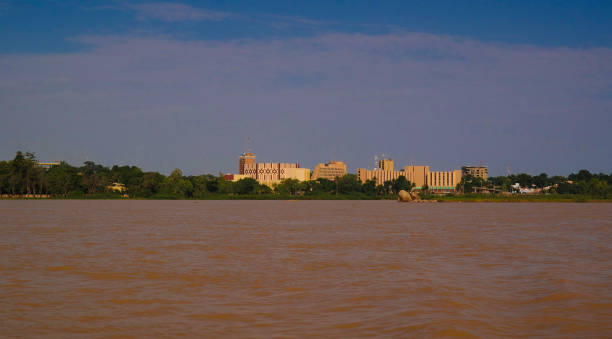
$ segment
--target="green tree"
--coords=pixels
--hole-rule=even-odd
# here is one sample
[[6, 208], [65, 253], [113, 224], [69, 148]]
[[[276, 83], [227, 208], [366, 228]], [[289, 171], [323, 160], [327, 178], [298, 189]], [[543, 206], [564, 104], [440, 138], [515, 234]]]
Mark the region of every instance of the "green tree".
[[338, 191], [340, 194], [349, 194], [354, 193], [361, 192], [361, 182], [355, 174], [347, 174], [337, 179], [337, 183]]
[[9, 182], [10, 190], [12, 194], [23, 194], [25, 190], [25, 179], [27, 167], [26, 159], [21, 151], [18, 151], [15, 157], [11, 163], [11, 174], [9, 178]]
[[316, 193], [335, 193], [337, 185], [336, 186], [336, 181], [333, 181], [328, 179], [322, 178], [318, 178], [316, 181], [317, 185], [315, 186], [316, 188]]
[[79, 170], [81, 174], [81, 185], [83, 190], [86, 194], [93, 194], [101, 192], [105, 190], [105, 188], [109, 183], [108, 177], [109, 169], [101, 165], [96, 164], [92, 161], [86, 161], [82, 167]]
[[296, 179], [284, 179], [279, 183], [275, 185], [274, 190], [277, 193], [284, 195], [296, 195], [300, 189], [300, 182]]
[[129, 193], [133, 195], [141, 195], [144, 193], [143, 180], [144, 174], [142, 170], [136, 166], [120, 166], [114, 165], [108, 173], [109, 179], [107, 181], [120, 183], [125, 185]]
[[456, 190], [463, 193], [472, 193], [475, 187], [484, 187], [485, 183], [483, 179], [478, 177], [475, 177], [469, 174], [463, 176], [460, 182], [456, 185]]
[[261, 195], [268, 194], [272, 194], [273, 192], [273, 191], [270, 187], [266, 185], [260, 184], [257, 193], [259, 194], [263, 194]]
[[569, 180], [578, 182], [579, 181], [588, 181], [592, 179], [594, 177], [593, 176], [588, 170], [584, 169], [582, 169], [577, 173], [573, 174], [575, 173], [570, 174], [568, 177]]
[[384, 185], [377, 185], [376, 188], [376, 194], [379, 196], [384, 196], [389, 194], [390, 187], [391, 186], [387, 187], [383, 184]]
[[6, 194], [10, 193], [10, 189], [9, 180], [11, 176], [11, 169], [12, 165], [10, 161], [0, 161], [0, 194]]
[[190, 181], [183, 177], [182, 171], [179, 169], [174, 169], [170, 175], [166, 178], [164, 183], [165, 191], [179, 197], [191, 197], [193, 192], [193, 187]]
[[541, 188], [547, 186], [549, 181], [548, 175], [546, 173], [542, 173], [537, 176], [533, 177], [532, 183], [536, 185], [536, 187]]
[[210, 175], [207, 175], [206, 188], [208, 192], [216, 193], [219, 192], [219, 187], [218, 178], [214, 176]]
[[250, 178], [244, 178], [239, 180], [235, 183], [234, 188], [235, 193], [242, 195], [251, 194], [257, 194], [259, 190], [259, 184], [256, 179]]
[[191, 181], [193, 188], [193, 196], [196, 198], [200, 198], [205, 196], [208, 194], [207, 185], [208, 184], [207, 177], [206, 175], [201, 175], [197, 176], [191, 176], [187, 178]]
[[165, 177], [161, 174], [156, 172], [147, 172], [143, 174], [140, 191], [143, 196], [148, 197], [162, 192], [164, 188]]
[[411, 182], [406, 179], [405, 176], [399, 176], [398, 178], [391, 181], [391, 187], [393, 194], [397, 194], [402, 190], [409, 192], [411, 191], [413, 186]]
[[61, 162], [59, 166], [53, 166], [48, 172], [49, 181], [51, 194], [60, 194], [66, 197], [69, 193], [77, 188], [77, 182], [78, 178], [76, 169], [65, 162]]
[[369, 179], [371, 180], [367, 180], [362, 186], [362, 192], [368, 195], [373, 196], [377, 194], [376, 187], [376, 181], [373, 179]]
[[217, 184], [219, 193], [230, 194], [234, 193], [234, 182], [226, 180], [224, 175], [223, 173], [219, 173], [218, 177], [216, 179]]

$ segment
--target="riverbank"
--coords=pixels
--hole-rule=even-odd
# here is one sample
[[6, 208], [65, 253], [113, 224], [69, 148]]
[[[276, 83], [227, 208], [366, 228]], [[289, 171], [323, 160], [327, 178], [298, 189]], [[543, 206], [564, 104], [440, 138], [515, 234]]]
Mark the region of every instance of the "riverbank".
[[441, 202], [501, 202], [505, 203], [510, 202], [561, 202], [612, 202], [612, 198], [605, 198], [583, 195], [561, 194], [531, 195], [521, 195], [517, 194], [511, 195], [470, 194], [467, 194], [465, 195], [428, 196], [423, 199], [432, 199]]
[[268, 194], [247, 194], [243, 195], [233, 194], [211, 194], [186, 198], [178, 195], [168, 194], [159, 194], [147, 197], [123, 197], [117, 194], [111, 194], [104, 193], [100, 194], [95, 194], [85, 195], [79, 194], [63, 196], [64, 195], [56, 195], [43, 197], [21, 196], [1, 197], [0, 200], [396, 200], [396, 197], [391, 195], [387, 196], [374, 196], [363, 194], [342, 194], [296, 195]]
[[[221, 194], [211, 194], [195, 197], [185, 198], [177, 195], [167, 194], [159, 194], [147, 197], [124, 197], [118, 194], [106, 193], [88, 195], [76, 194], [65, 196], [60, 195], [30, 196], [5, 196], [0, 198], [0, 200], [397, 200], [397, 197], [393, 195], [385, 196], [374, 196], [363, 194], [342, 194], [296, 195], [267, 194], [253, 195]], [[424, 201], [451, 202], [463, 203], [484, 202], [591, 202], [612, 202], [612, 198], [605, 198], [583, 195], [559, 194], [537, 195], [500, 195], [478, 194], [469, 194], [465, 195], [427, 195], [422, 197]]]

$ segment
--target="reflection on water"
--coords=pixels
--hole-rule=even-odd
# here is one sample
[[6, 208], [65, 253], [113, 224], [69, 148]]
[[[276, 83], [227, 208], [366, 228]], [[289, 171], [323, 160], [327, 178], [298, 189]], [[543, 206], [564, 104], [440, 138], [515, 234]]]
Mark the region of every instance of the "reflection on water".
[[245, 337], [360, 336], [412, 336], [491, 337], [495, 336], [612, 337], [612, 204], [402, 204], [386, 201], [17, 201], [0, 201], [0, 324], [4, 335], [26, 337], [219, 336]]

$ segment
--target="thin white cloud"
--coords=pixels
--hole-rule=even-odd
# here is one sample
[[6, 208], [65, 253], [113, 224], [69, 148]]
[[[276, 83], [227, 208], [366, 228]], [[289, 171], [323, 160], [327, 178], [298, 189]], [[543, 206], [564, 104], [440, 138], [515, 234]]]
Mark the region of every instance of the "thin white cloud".
[[153, 2], [149, 3], [135, 4], [125, 5], [136, 12], [139, 19], [154, 19], [166, 22], [195, 21], [218, 21], [226, 19], [231, 16], [229, 13], [198, 8], [184, 4], [169, 2]]
[[151, 2], [138, 4], [128, 3], [113, 3], [95, 6], [84, 7], [83, 10], [102, 11], [109, 10], [130, 11], [134, 12], [139, 20], [159, 20], [165, 22], [177, 22], [218, 21], [233, 19], [268, 26], [279, 29], [284, 29], [289, 27], [300, 26], [316, 27], [326, 24], [337, 25], [337, 22], [326, 22], [294, 16], [287, 16], [267, 14], [261, 14], [243, 15], [234, 13], [210, 10], [196, 7], [185, 4], [172, 2]]

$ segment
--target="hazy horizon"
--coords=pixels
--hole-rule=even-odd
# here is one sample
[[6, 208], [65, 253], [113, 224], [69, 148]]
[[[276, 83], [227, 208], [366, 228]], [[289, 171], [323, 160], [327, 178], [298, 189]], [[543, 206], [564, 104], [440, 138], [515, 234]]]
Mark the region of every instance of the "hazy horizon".
[[145, 170], [167, 173], [178, 167], [186, 174], [237, 173], [238, 156], [250, 146], [260, 162], [297, 162], [311, 169], [318, 163], [336, 159], [346, 162], [351, 172], [360, 167], [373, 168], [375, 155], [387, 154], [399, 169], [410, 163], [429, 165], [432, 170], [458, 169], [464, 165], [486, 165], [493, 176], [522, 172], [566, 175], [584, 168], [594, 172], [612, 172], [612, 4], [606, 2], [549, 4], [524, 1], [492, 3], [416, 2], [391, 2], [379, 4], [357, 1], [350, 5], [322, 2], [268, 2], [261, 4], [240, 1], [229, 4], [188, 1], [176, 2], [116, 1], [30, 4], [0, 0], [0, 160], [12, 159], [17, 150], [36, 152], [41, 161], [64, 160], [75, 166], [89, 160], [106, 165], [135, 165]]

